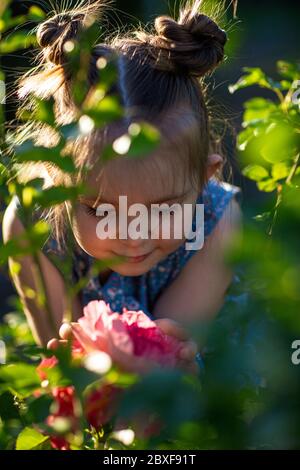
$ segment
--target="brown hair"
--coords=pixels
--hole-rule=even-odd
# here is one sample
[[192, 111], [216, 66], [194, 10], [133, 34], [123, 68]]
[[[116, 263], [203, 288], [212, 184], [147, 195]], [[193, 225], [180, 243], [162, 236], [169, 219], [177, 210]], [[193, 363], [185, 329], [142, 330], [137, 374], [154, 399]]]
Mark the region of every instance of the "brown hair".
[[[175, 146], [173, 168], [178, 168], [177, 160], [201, 189], [205, 183], [205, 172], [209, 151], [212, 144], [209, 116], [203, 91], [202, 78], [216, 68], [224, 58], [224, 48], [227, 38], [226, 34], [213, 19], [200, 12], [201, 0], [186, 1], [177, 20], [165, 15], [156, 18], [153, 30], [149, 32], [138, 30], [122, 36], [117, 35], [106, 42], [94, 46], [89, 66], [88, 77], [88, 87], [91, 91], [101, 76], [101, 71], [96, 65], [99, 58], [116, 60], [118, 73], [117, 82], [113, 91], [117, 94], [125, 111], [123, 120], [92, 131], [89, 136], [77, 138], [72, 144], [72, 153], [77, 167], [82, 168], [93, 159], [93, 155], [99, 155], [99, 151], [117, 135], [126, 131], [132, 122], [147, 121], [153, 124], [160, 130], [162, 137], [162, 145]], [[37, 39], [41, 49], [40, 60], [41, 71], [27, 74], [20, 82], [19, 97], [24, 100], [24, 107], [31, 101], [24, 99], [32, 94], [42, 98], [54, 97], [56, 120], [58, 124], [67, 124], [73, 121], [78, 111], [72, 96], [72, 78], [65, 49], [67, 41], [76, 40], [78, 35], [85, 27], [101, 17], [105, 1], [94, 0], [81, 8], [57, 14], [40, 25], [37, 31]], [[32, 125], [29, 130], [37, 143], [47, 146], [55, 145], [57, 137], [47, 129]], [[52, 208], [48, 215], [52, 220], [58, 240], [63, 234], [64, 218], [62, 206]], [[47, 170], [56, 181], [59, 177], [59, 172], [48, 165]]]

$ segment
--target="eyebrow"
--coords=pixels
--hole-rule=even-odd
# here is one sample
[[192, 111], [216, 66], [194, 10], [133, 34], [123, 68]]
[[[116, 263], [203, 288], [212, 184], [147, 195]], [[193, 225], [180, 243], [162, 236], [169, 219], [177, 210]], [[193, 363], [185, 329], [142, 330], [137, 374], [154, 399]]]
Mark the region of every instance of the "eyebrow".
[[[158, 204], [160, 204], [173, 201], [180, 201], [184, 199], [190, 192], [190, 190], [188, 190], [183, 193], [175, 195], [169, 195], [159, 200], [154, 201], [150, 201], [147, 205]], [[97, 200], [99, 200], [99, 204], [111, 204], [115, 206], [119, 205], [118, 204], [111, 201], [109, 201], [102, 197], [97, 199], [86, 198], [83, 196], [79, 196], [79, 198], [78, 198], [81, 203], [94, 205]]]

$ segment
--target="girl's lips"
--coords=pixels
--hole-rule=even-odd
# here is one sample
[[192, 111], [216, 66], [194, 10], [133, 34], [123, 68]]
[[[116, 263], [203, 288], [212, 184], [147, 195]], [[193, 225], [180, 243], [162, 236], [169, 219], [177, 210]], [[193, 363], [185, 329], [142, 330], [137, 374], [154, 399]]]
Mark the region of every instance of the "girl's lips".
[[[126, 258], [126, 262], [133, 263], [139, 263], [145, 260], [152, 252], [149, 253], [145, 255], [139, 256], [131, 256], [121, 255], [124, 256]], [[118, 256], [120, 256], [119, 254]]]
[[130, 263], [139, 263], [145, 260], [148, 256], [148, 254], [146, 255], [134, 257], [127, 257], [127, 261]]

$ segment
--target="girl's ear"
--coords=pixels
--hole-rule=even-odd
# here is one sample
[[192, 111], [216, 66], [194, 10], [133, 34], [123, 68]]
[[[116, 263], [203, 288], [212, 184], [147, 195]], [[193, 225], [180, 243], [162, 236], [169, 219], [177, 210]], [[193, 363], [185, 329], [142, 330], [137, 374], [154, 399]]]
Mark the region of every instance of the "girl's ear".
[[210, 156], [209, 154], [208, 160], [206, 174], [207, 181], [222, 167], [223, 163], [223, 158], [218, 154], [211, 154]]

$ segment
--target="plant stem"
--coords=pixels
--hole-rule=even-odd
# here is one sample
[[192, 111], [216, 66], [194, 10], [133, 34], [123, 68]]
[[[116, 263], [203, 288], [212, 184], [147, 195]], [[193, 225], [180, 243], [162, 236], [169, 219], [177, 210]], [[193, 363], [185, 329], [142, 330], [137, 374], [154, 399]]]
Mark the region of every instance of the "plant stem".
[[300, 152], [295, 158], [295, 160], [290, 172], [286, 180], [286, 184], [291, 184], [292, 180], [295, 175], [300, 162]]
[[278, 214], [278, 210], [282, 202], [282, 186], [280, 185], [278, 185], [277, 192], [277, 197], [275, 206], [273, 210], [274, 210], [274, 213], [272, 221], [269, 229], [268, 234], [270, 236], [272, 235], [273, 231], [277, 218]]
[[[276, 203], [274, 209], [274, 214], [271, 225], [269, 229], [268, 233], [270, 236], [272, 235], [274, 226], [277, 218], [278, 212], [279, 207], [282, 202], [282, 197], [283, 199], [282, 192], [282, 185], [279, 185], [277, 189], [277, 198]], [[292, 180], [295, 175], [300, 162], [300, 154], [296, 154], [298, 155], [295, 158], [294, 163], [288, 176], [285, 182], [287, 185], [291, 184]]]
[[271, 90], [273, 90], [278, 97], [281, 104], [283, 105], [285, 100], [285, 98], [283, 94], [279, 89], [275, 88], [271, 88]]

